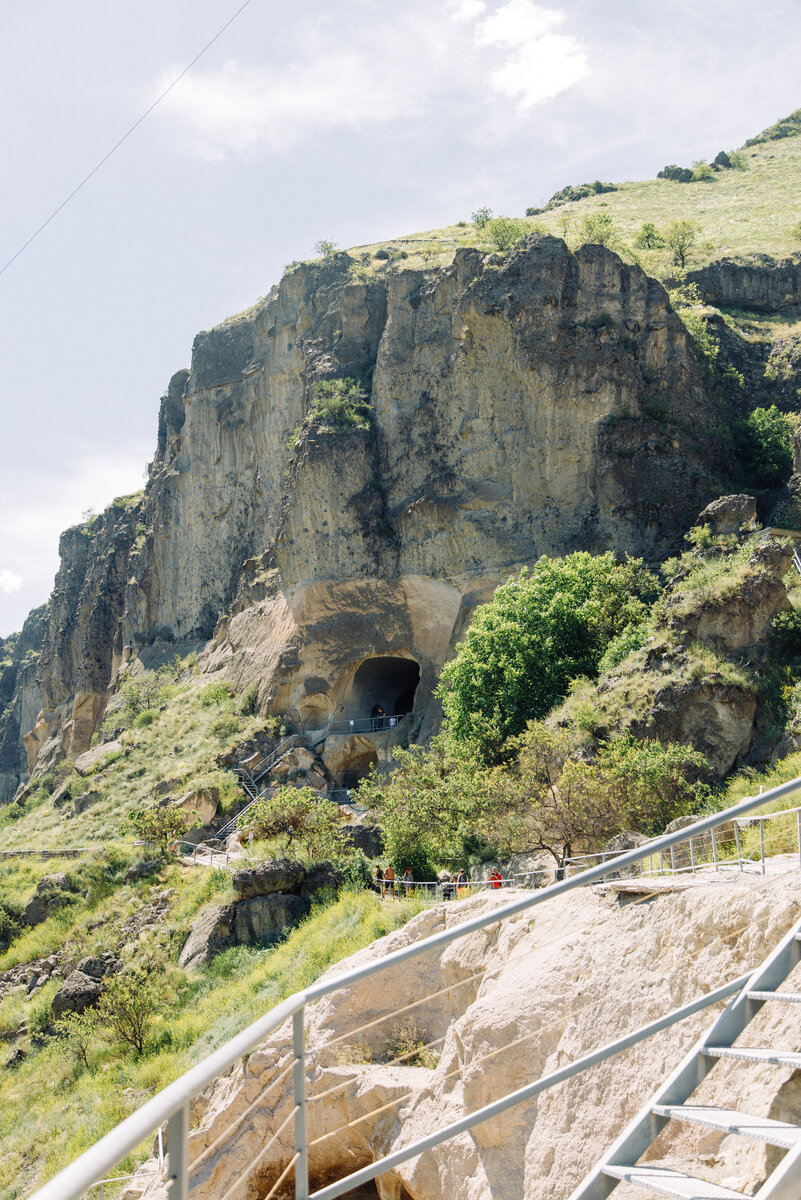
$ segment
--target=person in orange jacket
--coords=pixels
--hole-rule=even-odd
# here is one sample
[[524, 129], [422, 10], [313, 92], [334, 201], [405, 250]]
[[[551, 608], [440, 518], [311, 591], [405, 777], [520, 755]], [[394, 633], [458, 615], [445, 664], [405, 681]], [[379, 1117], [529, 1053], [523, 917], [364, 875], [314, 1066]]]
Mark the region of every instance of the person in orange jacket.
[[502, 882], [502, 876], [498, 868], [496, 866], [491, 873], [489, 879], [491, 888], [496, 889], [501, 888]]

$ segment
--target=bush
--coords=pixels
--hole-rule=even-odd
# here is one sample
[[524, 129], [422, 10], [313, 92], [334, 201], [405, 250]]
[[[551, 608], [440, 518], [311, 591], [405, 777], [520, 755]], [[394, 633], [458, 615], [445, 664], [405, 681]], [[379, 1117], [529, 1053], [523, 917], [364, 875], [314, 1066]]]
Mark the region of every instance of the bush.
[[642, 623], [658, 593], [657, 581], [639, 560], [629, 559], [620, 565], [611, 552], [600, 556], [578, 552], [560, 559], [541, 558], [532, 569], [497, 589], [493, 600], [476, 611], [465, 637], [442, 672], [439, 691], [450, 730], [459, 741], [475, 741], [487, 762], [500, 757], [505, 740], [522, 732], [529, 720], [541, 716], [566, 695], [570, 681], [578, 676], [595, 677], [603, 654], [611, 641], [629, 625]]
[[372, 882], [374, 869], [371, 861], [361, 849], [350, 849], [344, 856], [338, 860], [335, 865], [343, 880], [344, 886], [357, 890], [370, 887]]
[[680, 182], [691, 182], [693, 178], [693, 171], [689, 168], [680, 167], [675, 164], [669, 164], [657, 173], [657, 178]]
[[478, 230], [484, 229], [493, 216], [491, 208], [485, 207], [481, 207], [471, 214], [471, 220]]
[[610, 247], [619, 243], [619, 235], [610, 216], [602, 213], [589, 215], [583, 219], [581, 226], [581, 236], [582, 242]]
[[143, 728], [152, 725], [159, 713], [152, 709], [145, 709], [138, 713], [133, 722], [133, 728]]
[[307, 423], [335, 432], [345, 431], [353, 428], [370, 429], [373, 412], [364, 380], [353, 377], [346, 377], [338, 379], [318, 381], [313, 385], [311, 407], [307, 417]]
[[665, 240], [652, 222], [644, 222], [635, 238], [635, 246], [640, 249], [655, 249], [664, 248], [665, 244]]
[[793, 656], [801, 656], [801, 612], [795, 610], [779, 613], [774, 619], [771, 626], [773, 638], [779, 647], [787, 654]]
[[203, 707], [209, 707], [223, 703], [234, 695], [234, 687], [229, 681], [216, 681], [203, 689], [200, 698], [201, 703]]
[[5, 951], [14, 939], [22, 932], [21, 911], [10, 907], [7, 903], [0, 903], [0, 952]]
[[670, 221], [665, 230], [665, 239], [667, 246], [672, 252], [674, 264], [682, 268], [686, 267], [690, 253], [695, 244], [698, 227], [696, 223], [685, 219]]
[[200, 824], [199, 819], [170, 804], [131, 812], [128, 816], [142, 840], [155, 843], [161, 855], [166, 855], [173, 844], [180, 839], [187, 830]]
[[530, 207], [526, 209], [526, 216], [534, 216], [564, 204], [578, 201], [585, 198], [601, 194], [611, 193], [618, 190], [617, 186], [611, 183], [596, 180], [582, 185], [569, 185], [553, 194], [549, 201], [542, 208]]
[[259, 687], [258, 682], [253, 682], [241, 695], [239, 706], [239, 710], [242, 715], [249, 716], [255, 715], [257, 710]]
[[326, 258], [330, 258], [335, 255], [337, 248], [337, 243], [329, 239], [320, 239], [313, 244], [313, 251], [316, 256], [320, 256]]
[[710, 164], [705, 161], [701, 160], [694, 163], [692, 174], [692, 182], [710, 182], [715, 180], [715, 172]]
[[130, 1047], [139, 1058], [145, 1051], [156, 1006], [156, 995], [152, 978], [144, 968], [134, 968], [111, 977], [107, 980], [97, 1008], [97, 1020], [107, 1026], [117, 1040]]
[[793, 437], [798, 420], [797, 416], [780, 412], [773, 404], [769, 409], [755, 408], [748, 417], [735, 422], [733, 429], [734, 446], [749, 485], [759, 488], [776, 488], [782, 486], [791, 475], [793, 467]]
[[246, 827], [257, 840], [286, 837], [285, 851], [296, 845], [304, 850], [313, 859], [337, 859], [344, 856], [345, 844], [337, 805], [317, 793], [310, 787], [296, 788], [285, 785], [274, 794], [256, 801], [248, 810]]
[[78, 1064], [89, 1070], [90, 1065], [88, 1056], [90, 1047], [97, 1036], [98, 1030], [98, 1014], [96, 1009], [88, 1009], [80, 1013], [70, 1012], [61, 1017], [55, 1028], [55, 1033], [64, 1043]]
[[504, 252], [510, 249], [517, 243], [533, 231], [531, 226], [526, 220], [501, 216], [490, 220], [485, 224], [493, 245], [497, 251]]
[[240, 723], [236, 715], [232, 714], [224, 714], [211, 723], [209, 730], [211, 736], [223, 741], [239, 731]]
[[646, 622], [629, 626], [611, 640], [599, 663], [599, 675], [612, 670], [631, 654], [643, 646], [650, 633], [650, 625]]
[[406, 1066], [419, 1066], [432, 1069], [438, 1064], [440, 1056], [428, 1043], [430, 1039], [424, 1028], [418, 1026], [413, 1016], [408, 1016], [395, 1024], [384, 1048], [385, 1057], [389, 1061], [399, 1061]]

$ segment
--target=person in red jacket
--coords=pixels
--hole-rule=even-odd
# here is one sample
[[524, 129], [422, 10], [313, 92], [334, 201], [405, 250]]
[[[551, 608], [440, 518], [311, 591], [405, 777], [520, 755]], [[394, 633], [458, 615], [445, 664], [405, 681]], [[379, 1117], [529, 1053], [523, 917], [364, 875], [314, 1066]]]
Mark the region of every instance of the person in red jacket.
[[498, 868], [496, 866], [491, 873], [489, 879], [491, 888], [496, 889], [500, 889], [502, 882], [502, 876]]

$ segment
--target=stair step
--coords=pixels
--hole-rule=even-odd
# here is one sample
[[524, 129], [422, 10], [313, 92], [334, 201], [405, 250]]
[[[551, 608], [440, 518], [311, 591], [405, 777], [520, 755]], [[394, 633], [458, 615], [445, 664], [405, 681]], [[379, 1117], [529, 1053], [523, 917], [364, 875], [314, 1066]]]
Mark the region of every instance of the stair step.
[[801, 1069], [801, 1053], [763, 1048], [717, 1047], [707, 1046], [703, 1048], [703, 1053], [709, 1056], [719, 1058], [728, 1058], [745, 1061], [765, 1063], [773, 1065], [790, 1067], [796, 1069]]
[[695, 1178], [668, 1168], [649, 1165], [640, 1166], [604, 1165], [602, 1169], [604, 1174], [669, 1196], [677, 1197], [681, 1200], [746, 1200], [745, 1194], [722, 1186]]
[[801, 993], [782, 992], [772, 991], [752, 991], [747, 994], [749, 998], [760, 1000], [777, 1000], [790, 1003], [801, 1003]]
[[653, 1109], [655, 1114], [677, 1120], [747, 1137], [786, 1149], [790, 1149], [801, 1144], [801, 1130], [798, 1126], [764, 1117], [756, 1117], [728, 1109], [710, 1106], [686, 1105], [655, 1105]]

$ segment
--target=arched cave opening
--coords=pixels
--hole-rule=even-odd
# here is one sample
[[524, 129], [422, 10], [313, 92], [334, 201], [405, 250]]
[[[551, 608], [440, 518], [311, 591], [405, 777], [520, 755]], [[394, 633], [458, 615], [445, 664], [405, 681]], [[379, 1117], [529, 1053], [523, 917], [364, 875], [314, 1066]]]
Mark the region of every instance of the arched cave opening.
[[347, 759], [340, 769], [339, 787], [350, 789], [356, 787], [362, 779], [368, 776], [372, 767], [378, 765], [378, 759], [375, 749], [365, 749], [353, 754]]
[[412, 711], [417, 687], [420, 681], [420, 666], [414, 659], [394, 656], [380, 656], [365, 660], [356, 671], [352, 685], [350, 709], [360, 716], [372, 716], [379, 705], [387, 716], [402, 716]]

